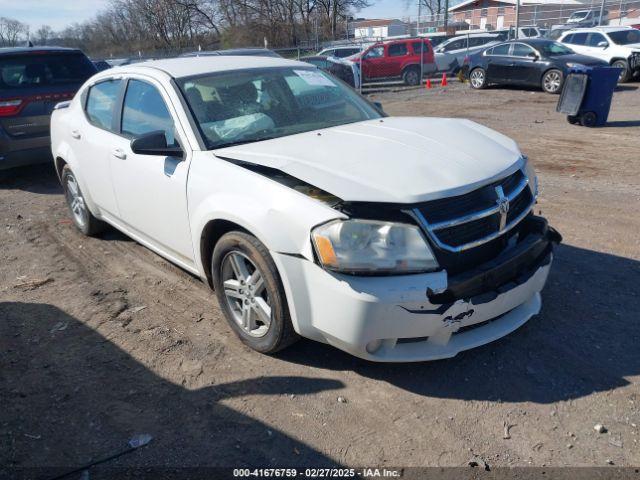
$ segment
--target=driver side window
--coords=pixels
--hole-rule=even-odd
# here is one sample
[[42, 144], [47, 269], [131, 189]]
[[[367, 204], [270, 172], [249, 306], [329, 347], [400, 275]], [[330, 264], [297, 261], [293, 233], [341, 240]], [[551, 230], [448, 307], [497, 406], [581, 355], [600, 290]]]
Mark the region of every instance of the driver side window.
[[159, 91], [152, 84], [131, 78], [128, 83], [123, 106], [121, 129], [122, 134], [129, 137], [135, 137], [156, 131], [163, 131], [168, 145], [176, 145], [175, 128], [173, 119]]

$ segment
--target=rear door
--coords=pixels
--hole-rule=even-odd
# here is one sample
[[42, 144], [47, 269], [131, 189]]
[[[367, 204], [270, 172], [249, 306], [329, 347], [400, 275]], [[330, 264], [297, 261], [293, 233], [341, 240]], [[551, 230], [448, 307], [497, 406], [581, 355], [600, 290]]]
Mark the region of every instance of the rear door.
[[101, 81], [89, 87], [83, 95], [84, 105], [84, 115], [73, 119], [68, 134], [71, 148], [81, 167], [83, 180], [88, 185], [89, 195], [101, 211], [113, 217], [118, 217], [118, 210], [111, 180], [111, 175], [109, 161], [109, 146], [118, 138], [115, 132], [117, 117], [116, 113], [123, 86], [123, 80], [116, 78], [110, 78]]
[[[411, 53], [409, 50], [407, 42], [400, 42], [396, 43], [392, 43], [387, 46], [386, 56], [387, 60], [387, 65], [385, 66], [386, 76], [389, 77], [398, 77], [402, 75], [403, 68], [413, 60]], [[415, 58], [415, 63], [418, 64], [419, 58]]]
[[486, 54], [487, 60], [487, 82], [504, 83], [508, 83], [511, 81], [510, 76], [510, 69], [512, 61], [511, 57], [509, 56], [511, 43], [504, 43], [487, 50]]
[[26, 140], [42, 137], [49, 138], [50, 116], [56, 103], [73, 98], [76, 91], [90, 76], [96, 73], [96, 67], [81, 53], [76, 51], [68, 52], [37, 51], [6, 55], [0, 55], [0, 103], [13, 108], [0, 109], [0, 126], [14, 140]]

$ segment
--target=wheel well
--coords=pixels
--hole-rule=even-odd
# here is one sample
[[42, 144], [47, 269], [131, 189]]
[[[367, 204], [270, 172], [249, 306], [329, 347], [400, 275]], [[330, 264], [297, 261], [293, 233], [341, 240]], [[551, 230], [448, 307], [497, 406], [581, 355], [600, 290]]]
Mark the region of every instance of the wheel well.
[[404, 76], [405, 72], [406, 72], [410, 70], [419, 70], [420, 66], [416, 64], [412, 64], [404, 67], [402, 73]]
[[227, 220], [218, 219], [210, 221], [206, 224], [202, 232], [200, 240], [200, 252], [202, 264], [207, 278], [207, 282], [212, 289], [213, 287], [213, 282], [211, 268], [211, 262], [215, 246], [221, 237], [225, 234], [232, 231], [241, 231], [250, 234], [246, 229], [235, 223]]
[[614, 58], [610, 60], [610, 65], [611, 65], [617, 61], [624, 61], [626, 62], [627, 60], [623, 58]]
[[55, 168], [58, 176], [60, 180], [62, 176], [62, 171], [64, 167], [67, 163], [65, 160], [60, 157], [56, 157], [55, 160]]

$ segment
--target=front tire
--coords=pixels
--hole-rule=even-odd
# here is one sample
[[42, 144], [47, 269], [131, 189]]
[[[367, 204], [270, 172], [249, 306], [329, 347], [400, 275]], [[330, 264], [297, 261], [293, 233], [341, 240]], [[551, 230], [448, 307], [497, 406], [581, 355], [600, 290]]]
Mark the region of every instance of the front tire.
[[631, 74], [629, 70], [629, 66], [627, 61], [623, 60], [617, 60], [612, 63], [611, 67], [621, 68], [622, 70], [618, 79], [618, 83], [625, 83], [629, 81], [631, 77]]
[[482, 67], [477, 67], [471, 71], [469, 76], [470, 82], [470, 86], [475, 89], [482, 89], [486, 88], [487, 84], [486, 77], [486, 72]]
[[420, 85], [421, 80], [420, 77], [420, 72], [419, 68], [415, 67], [408, 67], [403, 73], [402, 77], [405, 84], [409, 86], [415, 86]]
[[563, 74], [561, 70], [556, 69], [552, 69], [544, 73], [542, 78], [541, 85], [542, 89], [547, 93], [552, 94], [559, 94], [562, 88], [563, 82]]
[[255, 237], [244, 232], [234, 231], [226, 234], [218, 241], [214, 249], [211, 266], [214, 286], [219, 303], [229, 324], [241, 341], [256, 351], [267, 354], [272, 354], [292, 344], [299, 338], [293, 328], [283, 286], [274, 262], [265, 246]]
[[69, 166], [64, 165], [61, 175], [61, 180], [67, 204], [70, 210], [72, 219], [78, 230], [87, 236], [93, 236], [101, 232], [106, 228], [106, 224], [98, 219], [92, 214], [87, 205], [75, 175]]

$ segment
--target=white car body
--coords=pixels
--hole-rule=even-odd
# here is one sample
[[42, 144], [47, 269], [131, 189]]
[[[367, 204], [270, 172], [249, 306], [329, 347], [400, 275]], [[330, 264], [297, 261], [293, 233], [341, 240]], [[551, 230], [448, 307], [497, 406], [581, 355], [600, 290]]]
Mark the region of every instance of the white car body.
[[[541, 309], [541, 292], [550, 269], [551, 253], [528, 276], [487, 298], [463, 298], [443, 303], [432, 304], [426, 293], [445, 292], [453, 277], [443, 268], [427, 273], [379, 276], [363, 276], [332, 272], [318, 265], [310, 233], [315, 226], [334, 220], [348, 218], [348, 214], [298, 190], [241, 165], [262, 165], [318, 187], [348, 203], [367, 202], [371, 205], [393, 204], [412, 209], [416, 204], [465, 194], [514, 174], [521, 178], [520, 188], [533, 200], [523, 207], [521, 216], [494, 237], [519, 223], [533, 209], [538, 181], [513, 140], [469, 120], [437, 118], [382, 118], [215, 150], [206, 150], [173, 80], [217, 71], [277, 67], [309, 68], [308, 64], [275, 58], [206, 57], [164, 60], [113, 69], [97, 74], [82, 87], [74, 100], [55, 111], [52, 118], [52, 147], [58, 173], [65, 162], [73, 170], [91, 213], [177, 265], [207, 281], [211, 279], [203, 236], [209, 224], [229, 221], [251, 233], [267, 247], [281, 278], [295, 331], [302, 336], [330, 344], [359, 357], [376, 361], [416, 361], [452, 357], [461, 351], [496, 340], [521, 326]], [[159, 90], [174, 120], [184, 159], [133, 154], [129, 139], [94, 126], [84, 114], [83, 95], [93, 85], [110, 78], [145, 80]], [[430, 227], [422, 225], [426, 236]]]
[[612, 39], [611, 34], [617, 32], [629, 32], [635, 36], [639, 32], [631, 27], [610, 26], [608, 27], [602, 27], [584, 28], [569, 30], [563, 33], [558, 39], [558, 41], [565, 44], [577, 53], [594, 57], [613, 64], [617, 61], [623, 61], [627, 62], [631, 72], [636, 74], [640, 72], [640, 43], [625, 44], [627, 45], [618, 44]]

